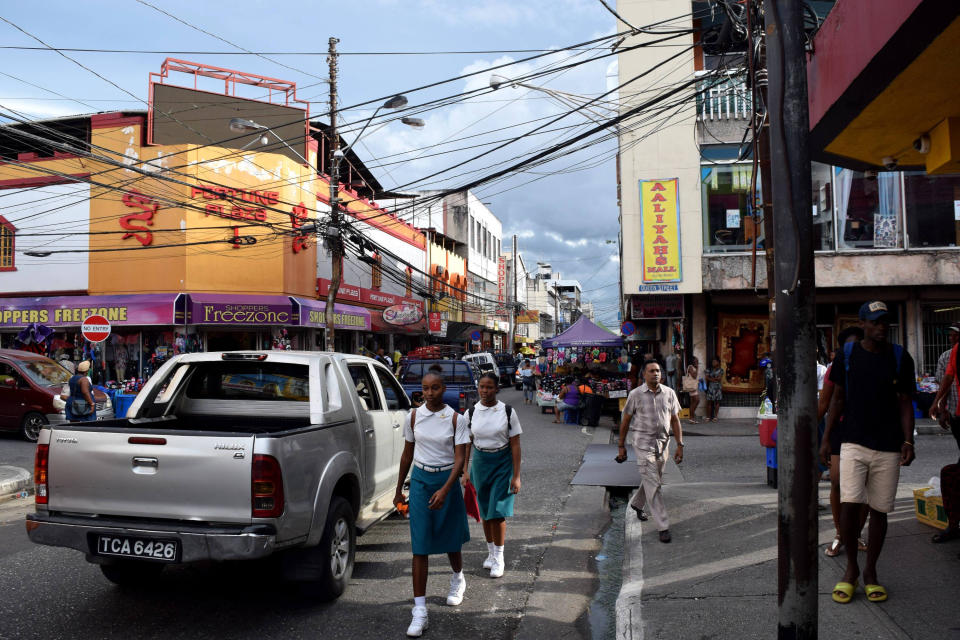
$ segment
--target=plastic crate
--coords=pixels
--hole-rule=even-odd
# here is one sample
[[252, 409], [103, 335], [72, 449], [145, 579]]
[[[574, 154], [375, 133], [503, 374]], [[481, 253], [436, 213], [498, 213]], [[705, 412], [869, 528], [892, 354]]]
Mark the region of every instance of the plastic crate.
[[916, 517], [918, 521], [936, 528], [944, 530], [947, 529], [948, 523], [947, 515], [943, 505], [942, 496], [933, 496], [927, 497], [925, 493], [933, 488], [931, 487], [924, 487], [913, 491]]

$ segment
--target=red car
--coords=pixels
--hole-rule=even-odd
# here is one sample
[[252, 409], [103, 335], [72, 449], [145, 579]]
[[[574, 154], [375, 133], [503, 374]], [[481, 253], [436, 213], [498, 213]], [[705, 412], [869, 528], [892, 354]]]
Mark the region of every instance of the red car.
[[[65, 403], [59, 396], [65, 384], [70, 380], [71, 373], [61, 365], [49, 358], [29, 352], [0, 348], [0, 430], [19, 431], [27, 441], [36, 441], [42, 428], [47, 424], [65, 422]], [[94, 387], [93, 394], [99, 420], [113, 418], [113, 408], [109, 396]]]

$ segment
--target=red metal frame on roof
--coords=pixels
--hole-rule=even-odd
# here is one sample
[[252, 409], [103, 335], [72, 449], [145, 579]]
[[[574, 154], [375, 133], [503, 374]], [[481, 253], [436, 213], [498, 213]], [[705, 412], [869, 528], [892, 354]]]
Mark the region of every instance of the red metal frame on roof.
[[296, 94], [296, 83], [261, 75], [195, 62], [172, 58], [168, 58], [163, 61], [160, 73], [150, 72], [149, 77], [149, 90], [147, 120], [148, 128], [147, 144], [153, 144], [153, 118], [154, 84], [166, 84], [172, 71], [194, 76], [193, 89], [200, 91], [197, 84], [200, 76], [224, 80], [224, 95], [237, 97], [236, 91], [237, 83], [268, 89], [267, 101], [241, 97], [243, 99], [274, 104], [274, 93], [282, 94], [284, 98], [283, 105], [289, 107], [291, 102], [303, 104], [305, 113], [305, 134], [309, 139], [309, 102], [298, 98]]

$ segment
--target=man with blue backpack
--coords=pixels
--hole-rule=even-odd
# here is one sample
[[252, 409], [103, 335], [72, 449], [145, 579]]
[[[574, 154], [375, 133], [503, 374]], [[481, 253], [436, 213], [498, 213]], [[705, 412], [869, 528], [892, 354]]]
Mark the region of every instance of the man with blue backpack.
[[841, 581], [833, 588], [832, 599], [841, 604], [850, 602], [861, 576], [857, 559], [860, 504], [868, 504], [870, 513], [867, 546], [867, 558], [863, 573], [864, 590], [868, 601], [878, 603], [887, 600], [887, 590], [878, 582], [876, 565], [886, 536], [888, 514], [893, 510], [901, 466], [908, 466], [914, 459], [914, 418], [912, 399], [915, 392], [914, 360], [901, 346], [887, 342], [891, 319], [887, 305], [879, 300], [861, 305], [859, 316], [865, 337], [859, 342], [847, 342], [837, 355], [830, 372], [830, 380], [837, 388], [831, 399], [824, 442], [829, 443], [829, 436], [843, 416], [840, 456], [841, 537], [847, 552], [847, 568]]

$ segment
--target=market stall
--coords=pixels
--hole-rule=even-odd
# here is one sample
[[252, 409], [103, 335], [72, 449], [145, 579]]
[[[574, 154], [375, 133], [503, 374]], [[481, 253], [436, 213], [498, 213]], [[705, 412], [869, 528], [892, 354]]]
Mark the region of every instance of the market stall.
[[555, 395], [566, 376], [585, 377], [590, 374], [589, 383], [594, 392], [605, 398], [604, 411], [620, 413], [630, 388], [630, 382], [626, 375], [629, 370], [629, 361], [622, 338], [603, 329], [582, 315], [570, 328], [554, 337], [542, 342], [550, 375], [543, 376], [537, 399], [542, 411], [555, 405]]

